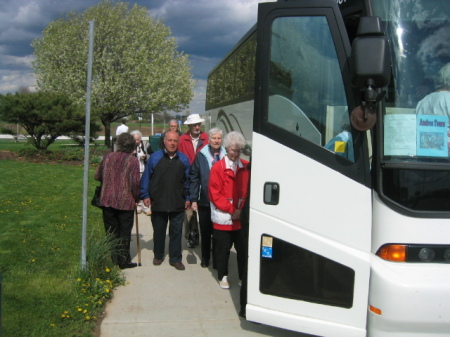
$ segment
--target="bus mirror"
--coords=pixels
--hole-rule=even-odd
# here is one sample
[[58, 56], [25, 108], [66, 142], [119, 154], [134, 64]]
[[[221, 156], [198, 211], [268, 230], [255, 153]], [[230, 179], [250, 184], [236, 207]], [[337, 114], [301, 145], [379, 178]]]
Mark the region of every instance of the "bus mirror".
[[351, 59], [352, 65], [352, 83], [356, 87], [364, 90], [364, 105], [356, 107], [351, 114], [351, 121], [353, 126], [358, 130], [365, 131], [373, 127], [376, 121], [376, 117], [377, 105], [385, 95], [384, 91], [380, 93], [378, 89], [389, 84], [391, 71], [389, 43], [381, 28], [381, 21], [379, 17], [362, 17], [359, 24], [356, 37], [353, 42], [352, 47]]
[[353, 74], [352, 79], [353, 85], [358, 88], [364, 88], [369, 86], [377, 88], [380, 88], [389, 84], [391, 71], [390, 56], [390, 50], [388, 41], [381, 29], [381, 20], [377, 17], [362, 17], [358, 27], [358, 31], [356, 37], [353, 42], [351, 56]]

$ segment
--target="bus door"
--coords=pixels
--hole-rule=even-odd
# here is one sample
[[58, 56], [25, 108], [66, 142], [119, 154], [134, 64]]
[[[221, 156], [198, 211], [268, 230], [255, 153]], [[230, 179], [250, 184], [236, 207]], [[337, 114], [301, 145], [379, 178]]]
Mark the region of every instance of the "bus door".
[[349, 43], [336, 1], [294, 1], [260, 4], [257, 31], [258, 36], [254, 127], [252, 149], [247, 320], [321, 336], [365, 336], [370, 270], [371, 214], [371, 194], [366, 134], [352, 129], [349, 120], [349, 113], [357, 104], [351, 82], [348, 67]]

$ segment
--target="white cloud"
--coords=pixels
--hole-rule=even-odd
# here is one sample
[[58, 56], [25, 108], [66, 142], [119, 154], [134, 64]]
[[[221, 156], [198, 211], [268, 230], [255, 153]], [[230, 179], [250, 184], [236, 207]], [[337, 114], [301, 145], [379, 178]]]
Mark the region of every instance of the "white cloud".
[[35, 90], [35, 80], [33, 72], [12, 71], [6, 70], [0, 70], [0, 93], [15, 92], [22, 87], [26, 87], [33, 91]]

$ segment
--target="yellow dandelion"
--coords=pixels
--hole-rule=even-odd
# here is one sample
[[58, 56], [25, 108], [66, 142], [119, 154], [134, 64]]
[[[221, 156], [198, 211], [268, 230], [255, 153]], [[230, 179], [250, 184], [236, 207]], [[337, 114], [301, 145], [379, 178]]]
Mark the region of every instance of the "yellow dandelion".
[[80, 312], [83, 310], [80, 308], [76, 309]]
[[83, 280], [80, 278], [77, 279], [78, 283], [79, 282]]
[[82, 312], [85, 314], [88, 312], [86, 309]]
[[111, 271], [107, 266], [105, 270], [105, 271], [109, 273]]
[[55, 325], [56, 324], [52, 323], [51, 322], [50, 327], [55, 327]]
[[86, 318], [85, 316], [86, 320], [90, 320], [90, 316], [86, 316]]
[[67, 316], [63, 314], [62, 313], [61, 317], [64, 318]]
[[68, 314], [69, 312], [68, 311], [64, 311], [64, 314]]
[[110, 290], [111, 289], [107, 288], [105, 289], [108, 294], [110, 291]]

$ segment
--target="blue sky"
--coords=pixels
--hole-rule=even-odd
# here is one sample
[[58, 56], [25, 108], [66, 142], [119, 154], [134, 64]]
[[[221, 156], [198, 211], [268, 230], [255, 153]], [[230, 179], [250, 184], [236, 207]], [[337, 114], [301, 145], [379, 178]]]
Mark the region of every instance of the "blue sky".
[[[138, 0], [136, 1], [125, 1], [131, 5], [136, 3], [149, 9], [150, 15], [162, 19], [166, 25], [171, 27], [173, 36], [177, 39], [179, 50], [190, 55], [193, 77], [197, 82], [194, 99], [190, 103], [189, 112], [203, 114], [205, 97], [207, 74], [228, 52], [233, 46], [253, 25], [256, 21], [258, 2], [267, 2], [272, 0], [259, 1], [255, 0]], [[97, 4], [100, 0], [0, 0], [0, 93], [14, 92], [21, 87], [29, 87], [34, 89], [35, 82], [31, 65], [33, 58], [33, 50], [30, 45], [33, 39], [40, 36], [43, 29], [52, 21], [73, 10], [81, 12], [93, 5]]]

